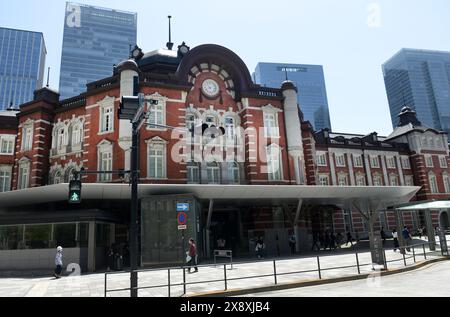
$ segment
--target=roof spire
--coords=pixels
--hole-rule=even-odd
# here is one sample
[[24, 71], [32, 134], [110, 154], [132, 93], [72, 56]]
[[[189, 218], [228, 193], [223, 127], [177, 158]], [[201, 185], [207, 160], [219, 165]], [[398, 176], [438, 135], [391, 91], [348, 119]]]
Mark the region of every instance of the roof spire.
[[172, 16], [169, 15], [168, 17], [169, 21], [169, 41], [166, 45], [168, 49], [168, 50], [172, 50], [172, 49], [174, 45], [174, 43], [172, 43], [171, 32], [171, 20]]

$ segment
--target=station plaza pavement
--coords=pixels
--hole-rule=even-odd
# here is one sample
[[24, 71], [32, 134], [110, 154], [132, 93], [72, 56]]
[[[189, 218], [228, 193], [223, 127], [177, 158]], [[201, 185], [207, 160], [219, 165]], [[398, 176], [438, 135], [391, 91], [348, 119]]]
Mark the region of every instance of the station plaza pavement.
[[[56, 279], [50, 274], [46, 277], [10, 277], [0, 278], [0, 297], [104, 297], [105, 273], [88, 274], [80, 276], [71, 276], [67, 273], [62, 279]], [[272, 275], [274, 271], [274, 264], [272, 259], [263, 259], [249, 263], [234, 264], [232, 270], [229, 264], [226, 268], [227, 282], [228, 289], [245, 289], [264, 286], [275, 285], [274, 276], [248, 278], [253, 276], [266, 275]], [[319, 278], [317, 270], [317, 257], [305, 257], [276, 260], [277, 284], [298, 282], [308, 280], [315, 280]], [[198, 283], [185, 286], [187, 296], [196, 294], [225, 290], [224, 275], [224, 266], [211, 264], [205, 267], [200, 267], [199, 272], [194, 274], [185, 274], [186, 283]], [[346, 253], [338, 254], [319, 252], [320, 258], [321, 274], [324, 279], [358, 275], [355, 253]], [[162, 269], [157, 271], [139, 272], [139, 287], [146, 287], [160, 285], [168, 285], [168, 269]], [[171, 297], [179, 297], [183, 295], [183, 286], [177, 285], [183, 283], [183, 270], [179, 268], [170, 271], [171, 281]], [[107, 284], [109, 290], [129, 287], [129, 273], [107, 275]], [[386, 250], [388, 269], [396, 269], [405, 268], [403, 257], [398, 251]], [[361, 274], [374, 273], [370, 253], [366, 251], [358, 254]], [[168, 297], [168, 287], [139, 290], [139, 297]], [[107, 297], [129, 297], [129, 291], [120, 291], [118, 292], [108, 292]], [[424, 261], [423, 248], [417, 246], [415, 254], [417, 262]], [[407, 267], [415, 266], [412, 252], [407, 252], [406, 257]], [[440, 252], [427, 254], [427, 260], [442, 258]], [[303, 273], [283, 274], [297, 271], [312, 271]], [[234, 280], [232, 279], [245, 277], [245, 279]], [[329, 269], [335, 267], [345, 267], [336, 269]], [[212, 280], [221, 280], [217, 282], [209, 282]], [[428, 247], [425, 252], [429, 252]]]

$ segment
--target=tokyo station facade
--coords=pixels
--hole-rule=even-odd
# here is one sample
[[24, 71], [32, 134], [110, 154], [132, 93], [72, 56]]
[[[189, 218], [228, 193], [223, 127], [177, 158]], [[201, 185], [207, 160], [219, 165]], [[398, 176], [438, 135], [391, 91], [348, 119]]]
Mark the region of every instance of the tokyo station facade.
[[[187, 239], [191, 237], [197, 241], [202, 258], [210, 258], [218, 239], [226, 239], [226, 248], [239, 257], [253, 256], [255, 240], [263, 236], [269, 257], [289, 254], [289, 235], [296, 235], [298, 252], [311, 250], [313, 235], [331, 232], [367, 237], [369, 229], [390, 231], [400, 225], [392, 206], [416, 200], [449, 199], [450, 195], [449, 151], [446, 134], [423, 126], [410, 108], [405, 107], [399, 115], [399, 125], [390, 136], [341, 134], [327, 130], [313, 131], [311, 124], [304, 121], [297, 100], [298, 90], [289, 80], [280, 87], [267, 88], [254, 84], [245, 63], [233, 52], [221, 46], [209, 44], [190, 49], [183, 43], [178, 50], [161, 49], [145, 54], [137, 47], [132, 53], [133, 58], [113, 67], [111, 77], [87, 85], [85, 93], [67, 100], [59, 100], [58, 93], [48, 88], [36, 91], [33, 100], [16, 109], [0, 113], [0, 261], [2, 269], [37, 268], [51, 267], [53, 248], [63, 244], [69, 261], [82, 264], [83, 269], [91, 271], [104, 267], [106, 250], [110, 245], [126, 251], [129, 230], [130, 190], [127, 174], [83, 174], [82, 204], [73, 206], [68, 203], [68, 184], [75, 171], [126, 171], [130, 169], [131, 125], [118, 117], [121, 97], [140, 93], [145, 95], [149, 124], [142, 127], [140, 134], [140, 238], [142, 266], [182, 262]], [[214, 137], [209, 155], [193, 155], [189, 149], [200, 148], [200, 154], [207, 147], [202, 138], [193, 137], [185, 130], [202, 124], [223, 129], [225, 135]], [[401, 213], [403, 224], [414, 230], [425, 225], [427, 216], [422, 212]], [[187, 231], [178, 231], [177, 205], [180, 201], [189, 205]], [[432, 210], [429, 226], [449, 227], [447, 210]], [[369, 211], [377, 217], [368, 219], [364, 213]], [[20, 256], [30, 260], [17, 265]]]

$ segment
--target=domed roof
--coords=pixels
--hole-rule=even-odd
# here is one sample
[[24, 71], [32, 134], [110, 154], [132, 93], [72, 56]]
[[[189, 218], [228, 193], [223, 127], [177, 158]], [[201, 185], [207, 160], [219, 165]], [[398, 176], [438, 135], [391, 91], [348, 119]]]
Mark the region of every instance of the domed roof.
[[295, 86], [294, 82], [290, 81], [291, 80], [287, 80], [283, 82], [281, 88], [283, 90], [293, 90], [297, 91], [297, 87]]
[[137, 64], [134, 60], [131, 59], [120, 62], [117, 66], [117, 72], [119, 73], [126, 70], [132, 70], [137, 72], [139, 69], [138, 65]]

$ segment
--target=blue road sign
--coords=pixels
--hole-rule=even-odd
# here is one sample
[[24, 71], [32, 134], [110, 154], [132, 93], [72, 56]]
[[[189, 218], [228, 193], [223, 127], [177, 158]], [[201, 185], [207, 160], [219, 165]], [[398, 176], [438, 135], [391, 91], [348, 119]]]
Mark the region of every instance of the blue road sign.
[[187, 214], [183, 212], [182, 212], [178, 214], [178, 224], [181, 225], [186, 225], [187, 221]]
[[185, 212], [189, 211], [190, 206], [189, 203], [177, 203], [177, 212]]

